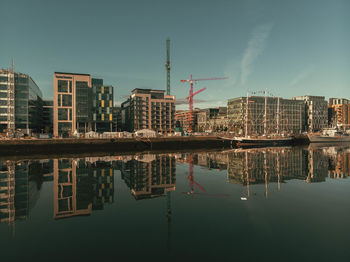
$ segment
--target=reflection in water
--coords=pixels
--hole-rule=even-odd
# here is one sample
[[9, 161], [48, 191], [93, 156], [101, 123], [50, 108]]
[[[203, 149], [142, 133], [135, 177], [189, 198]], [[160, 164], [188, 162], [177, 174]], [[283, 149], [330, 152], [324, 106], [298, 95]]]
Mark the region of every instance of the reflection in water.
[[279, 191], [282, 184], [291, 179], [298, 179], [308, 183], [324, 181], [328, 178], [345, 178], [349, 176], [350, 170], [350, 149], [332, 147], [323, 149], [313, 148], [269, 148], [238, 150], [233, 150], [220, 153], [215, 152], [190, 154], [147, 154], [143, 155], [73, 158], [48, 160], [0, 161], [0, 222], [9, 224], [14, 228], [15, 220], [26, 220], [31, 209], [38, 200], [42, 183], [46, 181], [53, 181], [54, 210], [53, 215], [54, 219], [58, 219], [91, 214], [95, 210], [103, 210], [105, 204], [114, 203], [115, 177], [119, 170], [122, 178], [136, 200], [165, 196], [166, 216], [170, 233], [171, 207], [171, 192], [176, 190], [176, 161], [189, 164], [189, 171], [187, 175], [190, 191], [184, 193], [192, 195], [197, 194], [224, 196], [229, 196], [224, 194], [208, 194], [203, 186], [194, 177], [193, 164], [211, 169], [227, 170], [227, 182], [245, 186], [249, 198], [252, 184], [265, 184], [265, 197], [268, 197], [269, 183], [277, 183]]
[[35, 204], [38, 199], [41, 186], [44, 181], [52, 181], [52, 160], [28, 161], [0, 161], [0, 222], [9, 224], [12, 228], [14, 233], [15, 220], [25, 220], [29, 217], [29, 212]]
[[93, 210], [102, 210], [104, 206], [104, 203], [113, 203], [114, 189], [114, 172], [111, 162], [100, 161], [88, 158], [86, 159], [54, 159], [54, 219], [83, 215], [90, 215]]

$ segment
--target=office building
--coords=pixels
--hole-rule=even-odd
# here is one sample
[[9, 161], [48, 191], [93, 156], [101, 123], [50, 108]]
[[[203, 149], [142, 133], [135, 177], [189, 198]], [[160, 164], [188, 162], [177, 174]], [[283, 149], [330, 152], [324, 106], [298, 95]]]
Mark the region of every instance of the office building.
[[303, 101], [273, 97], [266, 97], [266, 115], [265, 112], [265, 97], [259, 96], [253, 96], [249, 98], [248, 106], [246, 106], [247, 97], [241, 97], [227, 100], [227, 120], [228, 130], [233, 131], [238, 134], [244, 135], [247, 126], [248, 135], [279, 134], [296, 134], [302, 132], [305, 124], [305, 107]]
[[319, 131], [328, 126], [328, 104], [324, 96], [311, 96], [308, 95], [304, 96], [298, 96], [293, 98], [293, 100], [302, 101], [304, 102], [305, 108], [305, 117], [306, 121], [305, 122], [304, 131], [308, 131], [313, 132]]
[[53, 133], [53, 100], [43, 100], [43, 117], [42, 121], [43, 129], [44, 133], [51, 134]]
[[175, 96], [171, 95], [166, 95], [164, 90], [142, 89], [138, 88], [133, 90], [131, 95], [128, 100], [122, 103], [121, 108], [122, 125], [125, 131], [134, 132], [141, 129], [151, 129], [159, 133], [165, 134], [168, 133], [173, 133], [175, 128]]
[[93, 92], [92, 99], [93, 117], [92, 121], [93, 125], [93, 130], [101, 132], [111, 132], [116, 130], [113, 127], [113, 116], [114, 90], [113, 86], [103, 86], [103, 79], [98, 79], [92, 78], [92, 94]]
[[100, 132], [111, 131], [112, 129], [113, 118], [112, 114], [113, 102], [113, 94], [114, 96], [113, 86], [103, 86], [103, 79], [94, 79], [88, 74], [65, 73], [55, 72], [54, 77], [54, 136], [71, 136], [74, 132], [83, 133], [91, 131]]
[[42, 93], [40, 89], [35, 82], [29, 75], [20, 73], [13, 72], [10, 70], [0, 70], [0, 132], [5, 132], [5, 130], [10, 129], [14, 131], [19, 131], [24, 134], [39, 133], [42, 131], [42, 112], [43, 108]]

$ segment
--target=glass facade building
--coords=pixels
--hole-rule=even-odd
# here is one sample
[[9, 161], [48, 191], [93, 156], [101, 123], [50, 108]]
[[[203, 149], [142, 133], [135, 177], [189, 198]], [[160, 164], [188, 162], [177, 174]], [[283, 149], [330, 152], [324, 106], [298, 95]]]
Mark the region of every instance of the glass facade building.
[[20, 73], [12, 73], [3, 69], [0, 73], [0, 131], [3, 132], [7, 129], [8, 117], [8, 85], [10, 85], [10, 80], [11, 74], [14, 74], [13, 79], [14, 77], [14, 101], [11, 101], [14, 106], [14, 122], [15, 129], [20, 131], [25, 134], [30, 134], [31, 132], [40, 133], [43, 127], [42, 121], [43, 113], [43, 106], [42, 93], [39, 87], [29, 75]]
[[114, 120], [113, 118], [114, 90], [113, 86], [103, 86], [103, 79], [96, 79], [92, 78], [92, 100], [93, 112], [92, 119], [95, 132], [96, 131], [105, 132], [109, 132], [113, 131], [113, 126]]
[[79, 133], [85, 133], [90, 131], [101, 132], [112, 131], [113, 123], [113, 94], [114, 96], [113, 86], [103, 86], [103, 79], [92, 79], [89, 74], [84, 74], [66, 73], [54, 72], [54, 108], [53, 112], [54, 116], [54, 136], [68, 137], [76, 131]]

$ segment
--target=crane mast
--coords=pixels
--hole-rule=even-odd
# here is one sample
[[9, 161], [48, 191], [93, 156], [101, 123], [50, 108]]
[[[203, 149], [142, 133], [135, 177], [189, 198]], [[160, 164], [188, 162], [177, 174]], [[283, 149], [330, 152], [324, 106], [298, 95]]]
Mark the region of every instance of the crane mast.
[[194, 119], [193, 118], [193, 96], [205, 90], [207, 88], [203, 88], [197, 91], [198, 92], [193, 92], [193, 83], [195, 83], [199, 81], [216, 80], [221, 80], [229, 78], [227, 77], [223, 77], [217, 78], [219, 77], [211, 78], [194, 79], [193, 80], [192, 75], [190, 75], [190, 79], [180, 80], [182, 83], [189, 82], [190, 82], [190, 84], [189, 95], [185, 98], [188, 100], [189, 104], [189, 108], [188, 125], [188, 132], [190, 132], [190, 134], [193, 130]]
[[166, 71], [166, 94], [169, 95], [170, 95], [170, 40], [171, 39], [167, 38], [166, 43], [166, 65], [165, 63]]

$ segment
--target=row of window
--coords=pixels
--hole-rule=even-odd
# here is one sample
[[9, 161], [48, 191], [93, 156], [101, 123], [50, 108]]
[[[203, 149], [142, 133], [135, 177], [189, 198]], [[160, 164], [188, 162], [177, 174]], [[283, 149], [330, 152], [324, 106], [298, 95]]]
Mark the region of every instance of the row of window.
[[93, 121], [99, 121], [97, 120], [106, 121], [112, 121], [113, 119], [113, 118], [112, 114], [106, 114], [106, 115], [102, 113], [103, 114], [97, 115], [95, 112], [93, 115]]

